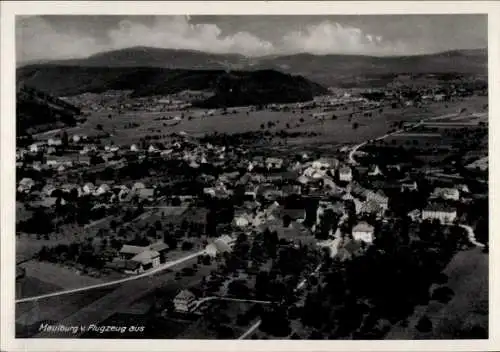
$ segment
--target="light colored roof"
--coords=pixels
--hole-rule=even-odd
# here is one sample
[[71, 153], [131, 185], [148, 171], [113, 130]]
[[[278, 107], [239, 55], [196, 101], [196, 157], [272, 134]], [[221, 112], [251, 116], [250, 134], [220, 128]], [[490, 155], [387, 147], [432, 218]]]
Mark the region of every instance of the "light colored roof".
[[374, 231], [374, 227], [363, 221], [363, 222], [358, 223], [353, 229], [353, 232], [370, 232]]
[[283, 159], [279, 158], [272, 157], [268, 157], [267, 159], [266, 157], [266, 162], [269, 163], [279, 163], [283, 162]]
[[144, 247], [129, 245], [123, 245], [123, 246], [120, 251], [120, 253], [133, 254], [138, 254], [148, 249], [146, 248], [148, 247]]
[[141, 188], [139, 189], [138, 190], [138, 195], [141, 197], [153, 197], [155, 189], [153, 188]]
[[169, 248], [169, 246], [163, 242], [161, 241], [159, 241], [149, 246], [149, 248], [153, 251], [159, 252], [165, 250]]
[[179, 300], [188, 300], [195, 299], [196, 297], [191, 291], [187, 290], [183, 290], [176, 295], [174, 299]]
[[309, 178], [303, 175], [302, 175], [298, 177], [297, 181], [301, 183], [307, 183], [309, 182]]
[[431, 204], [426, 207], [425, 207], [424, 211], [433, 211], [446, 212], [451, 213], [456, 212], [456, 209], [449, 207], [445, 205], [439, 204]]
[[136, 182], [133, 186], [134, 190], [135, 189], [145, 188], [145, 185], [144, 184], [140, 182]]
[[141, 262], [143, 264], [148, 264], [155, 258], [160, 256], [160, 253], [156, 251], [150, 250], [147, 250], [143, 251], [132, 258], [133, 261]]
[[24, 178], [18, 183], [21, 184], [34, 184], [34, 183], [33, 179], [29, 178]]
[[374, 200], [371, 199], [362, 204], [361, 211], [361, 212], [368, 213], [374, 213], [380, 211], [381, 209], [380, 205]]

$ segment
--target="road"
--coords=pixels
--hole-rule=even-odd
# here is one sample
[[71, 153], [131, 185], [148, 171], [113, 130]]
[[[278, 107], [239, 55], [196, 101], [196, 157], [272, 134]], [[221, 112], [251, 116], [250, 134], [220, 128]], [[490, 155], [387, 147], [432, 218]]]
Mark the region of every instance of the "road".
[[197, 301], [196, 305], [194, 309], [195, 310], [205, 303], [214, 300], [219, 300], [224, 301], [239, 302], [254, 303], [267, 304], [271, 304], [275, 302], [269, 301], [258, 300], [250, 299], [241, 299], [228, 297], [216, 296], [209, 296], [211, 297], [207, 297], [200, 299], [202, 300]]
[[[420, 126], [427, 122], [456, 116], [458, 114], [454, 113], [452, 114], [448, 114], [429, 118], [422, 120], [417, 123], [413, 125], [384, 135], [375, 139], [376, 140], [381, 140], [386, 138], [392, 135], [400, 133], [404, 131], [408, 131], [415, 128]], [[354, 157], [355, 154], [358, 150], [369, 142], [369, 139], [357, 145], [352, 148], [349, 154], [349, 163], [352, 165], [356, 165], [357, 163]]]
[[250, 327], [247, 331], [238, 338], [238, 340], [242, 340], [248, 337], [249, 336], [261, 325], [262, 321], [260, 320], [258, 320], [255, 324]]
[[459, 224], [460, 227], [464, 228], [467, 232], [469, 241], [476, 246], [482, 248], [486, 246], [484, 244], [479, 242], [476, 240], [474, 231], [471, 226], [467, 225]]
[[89, 286], [73, 289], [55, 292], [32, 297], [23, 298], [15, 301], [17, 303], [35, 301], [46, 298], [65, 295], [95, 289], [107, 287], [124, 283], [155, 275], [160, 272], [182, 263], [198, 257], [200, 255], [204, 254], [205, 250], [199, 251], [173, 261], [168, 262], [156, 268], [141, 274], [117, 280]]

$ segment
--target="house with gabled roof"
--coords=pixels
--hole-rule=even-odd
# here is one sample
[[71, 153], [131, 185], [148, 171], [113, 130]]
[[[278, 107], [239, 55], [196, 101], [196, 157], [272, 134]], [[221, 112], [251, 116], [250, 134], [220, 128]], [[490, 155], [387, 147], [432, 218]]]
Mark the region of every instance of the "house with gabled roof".
[[373, 243], [374, 237], [374, 227], [370, 225], [366, 222], [362, 221], [353, 227], [352, 232], [352, 233], [354, 240], [358, 241], [362, 241], [369, 244]]
[[351, 168], [347, 166], [346, 166], [339, 168], [339, 180], [343, 182], [351, 182], [353, 178], [353, 176]]
[[173, 301], [174, 307], [176, 311], [183, 313], [189, 313], [193, 311], [193, 310], [196, 306], [196, 296], [190, 291], [186, 289], [184, 289], [176, 295]]

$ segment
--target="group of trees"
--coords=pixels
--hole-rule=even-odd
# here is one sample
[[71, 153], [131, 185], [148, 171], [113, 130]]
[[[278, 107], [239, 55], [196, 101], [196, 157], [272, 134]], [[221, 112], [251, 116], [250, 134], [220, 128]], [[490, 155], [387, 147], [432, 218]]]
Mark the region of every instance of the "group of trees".
[[[304, 306], [299, 315], [303, 324], [315, 328], [333, 338], [350, 336], [352, 338], [381, 338], [387, 331], [389, 325], [405, 318], [412, 313], [415, 305], [427, 303], [429, 299], [448, 300], [454, 293], [448, 288], [443, 286], [433, 292], [430, 297], [429, 289], [432, 283], [442, 284], [446, 282], [446, 276], [440, 273], [457, 250], [467, 245], [467, 237], [460, 227], [447, 228], [436, 222], [424, 221], [416, 231], [416, 236], [409, 236], [410, 223], [405, 219], [389, 224], [384, 227], [378, 226], [376, 240], [363, 256], [356, 257], [347, 262], [325, 261], [322, 268], [323, 276], [319, 283], [307, 295]], [[423, 320], [421, 329], [428, 330], [428, 324]]]
[[41, 261], [46, 261], [56, 263], [72, 262], [92, 269], [101, 270], [106, 262], [106, 258], [97, 251], [90, 242], [84, 243], [80, 243], [74, 242], [69, 245], [61, 244], [51, 247], [43, 246], [38, 255], [38, 259]]

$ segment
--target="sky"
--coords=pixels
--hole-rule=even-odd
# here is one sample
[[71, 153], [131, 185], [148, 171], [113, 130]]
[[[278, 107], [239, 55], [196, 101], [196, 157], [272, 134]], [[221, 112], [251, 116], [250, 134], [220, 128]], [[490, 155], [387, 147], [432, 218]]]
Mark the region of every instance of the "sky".
[[78, 15], [16, 16], [16, 61], [20, 63], [36, 60], [82, 58], [101, 52], [137, 46], [147, 46], [163, 48], [196, 50], [214, 53], [238, 53], [246, 56], [283, 55], [298, 53], [325, 54], [355, 54], [380, 56], [425, 54], [458, 49], [487, 48], [487, 15], [458, 14], [448, 15], [334, 15], [250, 16], [223, 15], [217, 16], [88, 16]]

